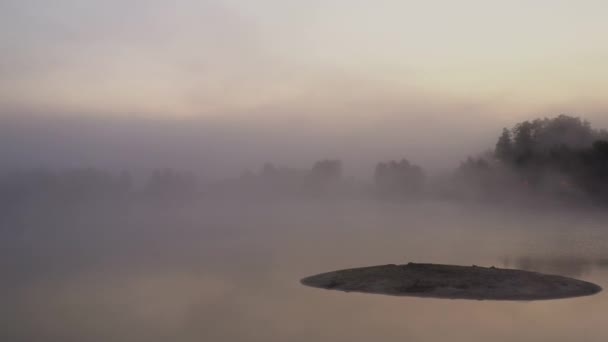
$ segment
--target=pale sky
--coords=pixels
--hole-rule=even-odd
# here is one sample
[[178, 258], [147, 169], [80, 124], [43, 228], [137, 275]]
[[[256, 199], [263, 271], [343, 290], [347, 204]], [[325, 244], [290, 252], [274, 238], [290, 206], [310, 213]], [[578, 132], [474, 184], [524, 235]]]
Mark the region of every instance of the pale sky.
[[[597, 127], [608, 127], [608, 1], [518, 0], [409, 1], [405, 0], [174, 0], [6, 0], [0, 1], [0, 114], [0, 156], [43, 164], [60, 159], [75, 165], [123, 165], [148, 158], [152, 167], [166, 162], [176, 166], [198, 160], [207, 169], [209, 160], [234, 172], [268, 161], [306, 166], [318, 158], [335, 157], [360, 166], [363, 175], [378, 160], [407, 157], [426, 166], [452, 167], [467, 156], [492, 147], [502, 128], [523, 120], [566, 113], [586, 117]], [[65, 124], [55, 119], [68, 118]]]
[[377, 104], [407, 107], [411, 102], [482, 104], [496, 109], [496, 113], [534, 111], [540, 108], [595, 109], [605, 106], [608, 86], [608, 1], [517, 1], [467, 0], [462, 1], [250, 0], [180, 0], [174, 1], [144, 0], [39, 0], [4, 0], [0, 5], [0, 42], [3, 50], [0, 59], [0, 105], [4, 108], [77, 112], [93, 115], [119, 115], [126, 112], [168, 117], [188, 115], [205, 116], [253, 115], [262, 111], [297, 111], [333, 113]]

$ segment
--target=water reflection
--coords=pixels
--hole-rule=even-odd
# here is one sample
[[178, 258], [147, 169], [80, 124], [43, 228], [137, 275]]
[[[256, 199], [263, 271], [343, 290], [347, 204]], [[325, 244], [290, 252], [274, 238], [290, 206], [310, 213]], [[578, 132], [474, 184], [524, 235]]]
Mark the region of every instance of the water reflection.
[[[302, 286], [299, 281], [303, 276], [327, 270], [369, 265], [418, 261], [519, 267], [573, 276], [605, 286], [608, 282], [607, 262], [601, 256], [608, 243], [608, 233], [593, 221], [573, 232], [562, 222], [577, 221], [578, 217], [532, 215], [523, 217], [501, 211], [436, 204], [411, 204], [407, 207], [364, 203], [312, 204], [290, 203], [220, 208], [207, 203], [165, 212], [150, 208], [138, 208], [118, 217], [96, 216], [61, 218], [62, 224], [44, 242], [32, 237], [2, 242], [4, 256], [2, 268], [6, 281], [0, 286], [6, 301], [0, 308], [0, 341], [204, 341], [442, 341], [448, 336], [454, 341], [574, 340], [605, 341], [608, 337], [603, 316], [608, 308], [608, 300], [604, 292], [592, 297], [529, 303], [461, 301], [389, 297], [316, 290]], [[48, 222], [31, 219], [30, 230], [42, 229]]]
[[501, 264], [506, 268], [513, 268], [539, 272], [544, 273], [562, 275], [572, 277], [582, 277], [591, 274], [594, 269], [603, 269], [608, 268], [608, 263], [606, 259], [588, 259], [575, 256], [541, 257], [529, 256], [523, 256], [513, 259], [506, 257]]

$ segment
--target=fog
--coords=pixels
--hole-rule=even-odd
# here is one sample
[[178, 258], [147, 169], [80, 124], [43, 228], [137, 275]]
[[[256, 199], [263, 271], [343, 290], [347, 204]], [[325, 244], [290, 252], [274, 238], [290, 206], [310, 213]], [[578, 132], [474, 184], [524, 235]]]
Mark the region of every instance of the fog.
[[[455, 341], [528, 339], [573, 340], [583, 332], [588, 341], [603, 341], [607, 337], [601, 317], [608, 304], [604, 294], [578, 299], [521, 303], [401, 298], [325, 291], [302, 286], [298, 280], [311, 274], [345, 268], [392, 263], [422, 262], [509, 267], [576, 277], [603, 285], [608, 280], [606, 214], [605, 131], [576, 117], [558, 116], [508, 125], [512, 130], [491, 132], [488, 145], [474, 144], [470, 157], [442, 156], [441, 151], [420, 150], [418, 159], [442, 161], [435, 171], [405, 153], [386, 158], [393, 146], [377, 154], [349, 146], [350, 158], [340, 159], [338, 139], [328, 134], [325, 140], [311, 138], [309, 146], [299, 129], [269, 133], [256, 126], [203, 125], [201, 121], [176, 121], [133, 119], [32, 118], [4, 120], [2, 137], [4, 161], [0, 186], [1, 268], [4, 280], [0, 288], [6, 300], [0, 311], [0, 337], [10, 341], [168, 341], [297, 341], [440, 340], [448, 333]], [[420, 134], [420, 144], [434, 145]], [[388, 141], [379, 138], [378, 149]], [[452, 145], [453, 151], [467, 147]]]
[[[438, 118], [424, 118], [424, 114], [408, 116], [386, 113], [371, 121], [361, 118], [345, 116], [336, 122], [334, 117], [330, 121], [317, 118], [307, 119], [305, 115], [278, 117], [246, 117], [239, 120], [190, 118], [181, 120], [156, 118], [108, 118], [92, 117], [15, 115], [0, 118], [0, 153], [4, 167], [96, 167], [115, 170], [128, 169], [149, 171], [161, 167], [173, 167], [192, 170], [204, 177], [215, 179], [239, 175], [242, 171], [257, 169], [266, 161], [288, 166], [307, 167], [319, 158], [341, 158], [348, 166], [347, 175], [370, 179], [373, 167], [379, 160], [408, 156], [433, 169], [448, 168], [465, 158], [470, 151], [480, 152], [490, 144], [502, 127], [494, 124], [487, 130], [471, 136], [456, 119], [446, 118], [443, 123], [435, 123]], [[446, 144], [443, 140], [428, 138], [427, 129], [435, 131], [439, 135], [459, 142], [455, 144]]]
[[[503, 127], [509, 127], [519, 120], [498, 120], [481, 108], [461, 104], [463, 109], [428, 106], [388, 108], [371, 119], [366, 115], [373, 109], [353, 110], [353, 114], [325, 119], [321, 116], [295, 112], [275, 112], [253, 113], [249, 116], [171, 119], [139, 115], [109, 116], [58, 113], [44, 114], [5, 109], [0, 119], [0, 163], [3, 169], [40, 167], [65, 168], [80, 168], [93, 167], [118, 171], [125, 169], [140, 172], [149, 172], [155, 168], [172, 167], [194, 171], [202, 178], [215, 180], [236, 176], [245, 171], [258, 169], [266, 162], [303, 168], [322, 158], [337, 158], [344, 161], [346, 175], [362, 179], [371, 178], [375, 164], [380, 161], [407, 157], [432, 173], [451, 169], [469, 156], [476, 155], [493, 148], [497, 137]], [[608, 126], [605, 116], [593, 113], [585, 117], [601, 128]]]
[[581, 299], [525, 303], [446, 301], [325, 292], [299, 285], [299, 279], [310, 274], [342, 268], [413, 261], [523, 268], [573, 276], [603, 284], [608, 278], [605, 261], [607, 244], [604, 212], [584, 210], [525, 210], [435, 201], [401, 203], [370, 201], [301, 200], [277, 201], [218, 199], [180, 202], [132, 201], [53, 203], [2, 214], [2, 287], [5, 302], [0, 310], [2, 339], [11, 340], [163, 341], [170, 339], [185, 341], [309, 341], [365, 341], [371, 339], [436, 341], [448, 334], [458, 341], [493, 339], [503, 340], [539, 338], [568, 342], [583, 330], [588, 341], [600, 341], [606, 338], [602, 315], [608, 303], [604, 294]]
[[130, 341], [267, 341], [468, 341], [606, 341], [605, 315], [608, 299], [605, 292], [581, 298], [527, 302], [444, 300], [323, 291], [301, 285], [300, 279], [319, 273], [354, 267], [413, 262], [514, 268], [572, 277], [608, 287], [608, 135], [606, 1], [534, 1], [351, 1], [207, 0], [147, 1], [5, 0], [0, 3], [0, 169], [0, 341]]

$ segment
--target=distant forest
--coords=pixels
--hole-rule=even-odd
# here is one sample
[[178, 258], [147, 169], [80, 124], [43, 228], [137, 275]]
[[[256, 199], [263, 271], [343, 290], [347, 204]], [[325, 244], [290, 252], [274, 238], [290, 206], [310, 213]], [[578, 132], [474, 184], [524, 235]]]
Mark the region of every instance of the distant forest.
[[202, 198], [233, 197], [325, 197], [358, 197], [400, 200], [427, 198], [482, 201], [517, 202], [519, 198], [555, 199], [588, 203], [608, 204], [608, 131], [594, 129], [589, 122], [568, 115], [561, 115], [554, 118], [520, 122], [510, 128], [505, 128], [497, 137], [497, 142], [485, 153], [469, 157], [450, 172], [430, 178], [423, 168], [404, 158], [400, 160], [381, 161], [372, 169], [374, 178], [366, 182], [360, 182], [345, 177], [343, 163], [337, 159], [319, 160], [309, 169], [298, 169], [276, 166], [268, 162], [257, 172], [248, 171], [237, 177], [211, 183], [201, 183], [193, 173], [166, 169], [153, 171], [143, 179], [136, 179], [127, 171], [116, 173], [93, 169], [54, 170], [46, 169], [3, 171], [0, 177], [0, 204], [5, 208], [27, 202], [74, 202], [105, 200], [118, 203], [133, 198], [176, 201]]

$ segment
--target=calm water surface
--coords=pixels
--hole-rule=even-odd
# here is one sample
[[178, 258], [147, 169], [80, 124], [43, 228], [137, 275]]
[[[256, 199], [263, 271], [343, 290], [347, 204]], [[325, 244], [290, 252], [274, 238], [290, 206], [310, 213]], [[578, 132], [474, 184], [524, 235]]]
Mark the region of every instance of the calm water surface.
[[79, 208], [31, 209], [4, 220], [2, 234], [3, 304], [0, 308], [0, 341], [333, 341], [542, 341], [608, 341], [608, 296], [603, 292], [595, 296], [554, 301], [510, 302], [423, 299], [347, 293], [308, 288], [298, 282], [304, 276], [343, 268], [412, 261], [523, 268], [576, 277], [608, 287], [608, 214], [579, 210], [519, 210], [425, 202], [405, 204], [351, 202], [203, 203], [174, 205], [156, 204], [118, 206], [85, 203]]

